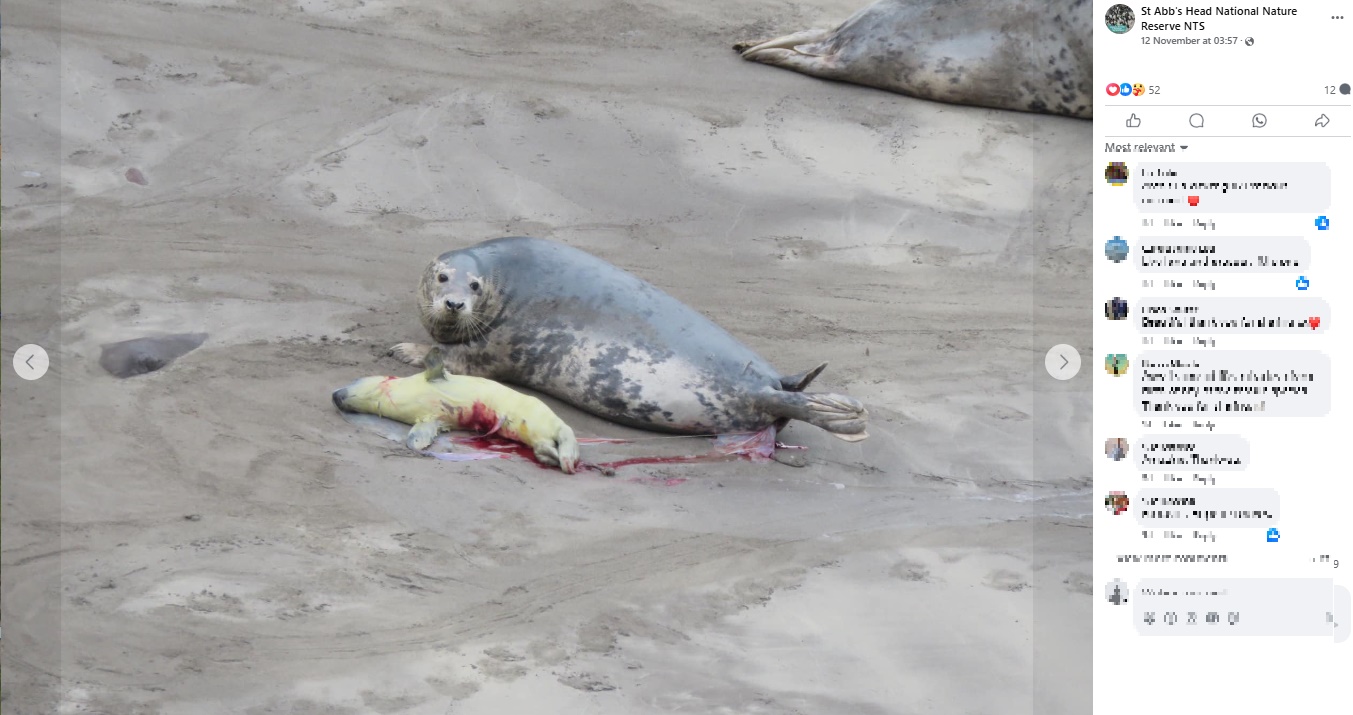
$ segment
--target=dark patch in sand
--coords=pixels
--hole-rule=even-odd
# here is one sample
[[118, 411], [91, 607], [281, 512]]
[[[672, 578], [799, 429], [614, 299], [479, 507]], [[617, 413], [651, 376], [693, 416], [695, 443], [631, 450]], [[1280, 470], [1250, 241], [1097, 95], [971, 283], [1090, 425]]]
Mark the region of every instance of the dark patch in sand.
[[206, 333], [190, 333], [147, 337], [103, 345], [99, 364], [111, 374], [121, 379], [159, 370], [200, 346], [208, 337]]

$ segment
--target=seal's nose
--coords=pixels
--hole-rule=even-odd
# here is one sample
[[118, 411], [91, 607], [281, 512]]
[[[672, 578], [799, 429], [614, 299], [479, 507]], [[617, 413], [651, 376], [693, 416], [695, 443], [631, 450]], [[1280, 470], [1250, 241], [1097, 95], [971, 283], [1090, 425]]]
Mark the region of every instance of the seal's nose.
[[347, 388], [341, 388], [333, 392], [332, 397], [335, 406], [342, 410], [346, 411], [345, 403], [344, 402], [348, 394]]
[[445, 302], [445, 306], [450, 310], [454, 311], [458, 311], [464, 308], [465, 304], [464, 302], [459, 302], [452, 299], [447, 299]]

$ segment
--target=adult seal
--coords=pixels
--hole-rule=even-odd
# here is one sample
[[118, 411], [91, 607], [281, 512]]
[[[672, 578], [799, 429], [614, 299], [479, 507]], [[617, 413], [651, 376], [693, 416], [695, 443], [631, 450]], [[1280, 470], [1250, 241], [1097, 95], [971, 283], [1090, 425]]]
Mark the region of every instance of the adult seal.
[[1088, 119], [1092, 118], [1092, 4], [1087, 0], [880, 0], [856, 13], [833, 30], [813, 29], [762, 42], [742, 42], [735, 45], [745, 59], [783, 67], [817, 77], [864, 85], [926, 100]]
[[[801, 419], [850, 442], [866, 439], [867, 411], [859, 401], [843, 395], [802, 392], [827, 365], [785, 377], [760, 356], [699, 313], [645, 281], [583, 251], [552, 241], [525, 236], [490, 240], [438, 256], [425, 268], [418, 290], [420, 320], [441, 347], [448, 372], [497, 380], [537, 390], [598, 416], [633, 427], [677, 434], [719, 434], [751, 432]], [[389, 352], [410, 365], [420, 365], [433, 346], [403, 342]]]

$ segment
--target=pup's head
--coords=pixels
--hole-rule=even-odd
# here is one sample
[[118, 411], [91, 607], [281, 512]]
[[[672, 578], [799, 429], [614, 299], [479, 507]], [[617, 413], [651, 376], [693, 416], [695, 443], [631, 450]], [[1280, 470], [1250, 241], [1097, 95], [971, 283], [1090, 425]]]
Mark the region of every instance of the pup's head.
[[413, 424], [441, 409], [441, 396], [429, 388], [429, 379], [440, 379], [443, 375], [443, 363], [441, 351], [435, 348], [425, 359], [426, 368], [423, 373], [407, 377], [373, 376], [359, 379], [333, 393], [332, 398], [337, 408], [345, 412], [372, 414], [393, 419], [408, 424]]

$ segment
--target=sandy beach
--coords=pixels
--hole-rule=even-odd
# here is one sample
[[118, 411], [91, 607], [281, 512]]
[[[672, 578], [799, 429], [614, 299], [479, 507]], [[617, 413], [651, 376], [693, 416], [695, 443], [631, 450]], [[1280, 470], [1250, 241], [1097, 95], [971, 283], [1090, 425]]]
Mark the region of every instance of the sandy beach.
[[[1090, 386], [1088, 121], [934, 104], [743, 61], [732, 44], [840, 22], [860, 0], [562, 0], [555, 2], [392, 0], [13, 0], [3, 8], [3, 79], [3, 706], [6, 713], [211, 714], [319, 713], [1082, 714], [1090, 711]], [[436, 462], [343, 420], [329, 393], [361, 376], [412, 372], [384, 354], [393, 343], [424, 339], [413, 296], [421, 268], [436, 254], [504, 234], [548, 237], [598, 254], [700, 310], [789, 374], [830, 361], [813, 389], [851, 394], [869, 406], [871, 438], [854, 445], [797, 422], [780, 439], [805, 448], [806, 467], [744, 461], [634, 466], [569, 476], [522, 461]], [[99, 367], [101, 345], [152, 334], [207, 332], [204, 345], [159, 372], [118, 380]], [[639, 438], [633, 445], [584, 445], [584, 457], [705, 451], [707, 439], [657, 440], [547, 400], [581, 437]], [[53, 367], [39, 382], [15, 379], [8, 362], [25, 343], [45, 346]], [[1044, 353], [1059, 342], [1080, 348], [1086, 368], [1062, 383], [1043, 371]]]

